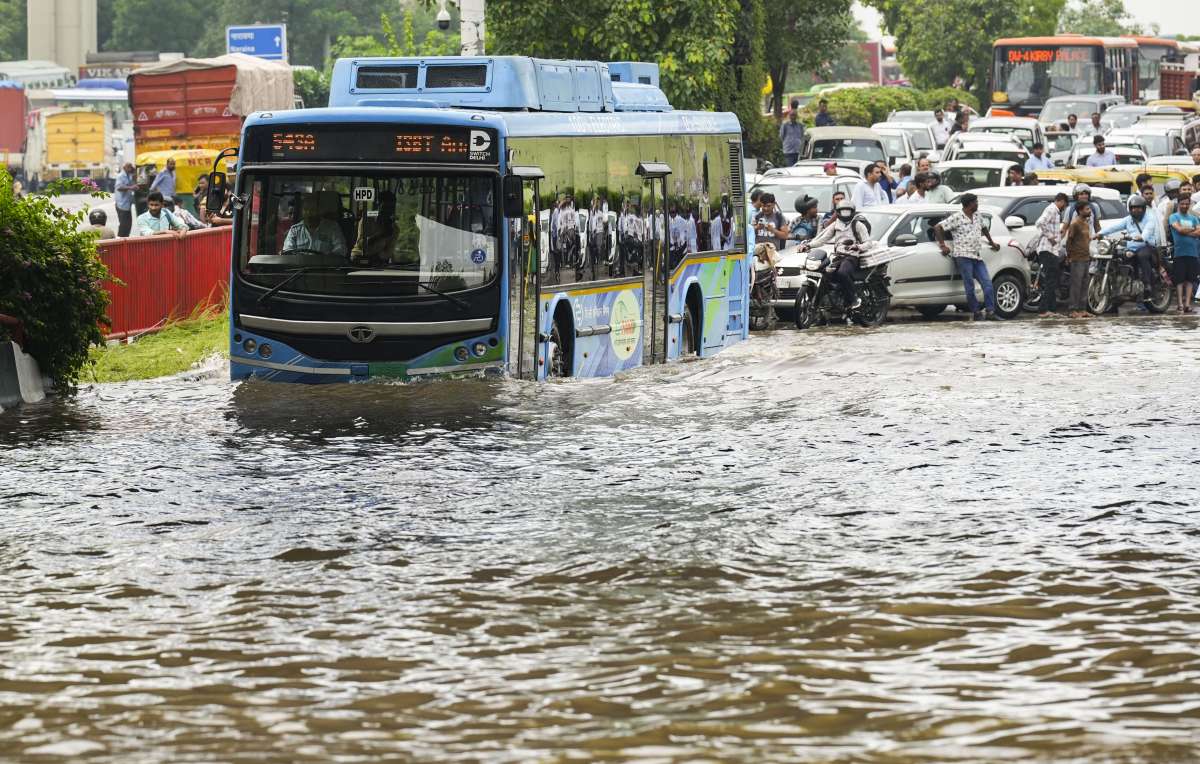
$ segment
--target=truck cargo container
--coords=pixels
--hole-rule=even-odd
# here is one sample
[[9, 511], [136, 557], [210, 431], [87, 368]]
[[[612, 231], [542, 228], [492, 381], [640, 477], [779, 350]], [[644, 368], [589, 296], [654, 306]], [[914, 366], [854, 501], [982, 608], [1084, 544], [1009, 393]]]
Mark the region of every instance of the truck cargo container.
[[105, 114], [87, 110], [48, 108], [30, 112], [24, 164], [25, 178], [36, 188], [49, 182], [63, 178], [90, 178], [103, 188], [110, 189], [115, 161], [111, 139], [110, 122]]
[[291, 68], [287, 64], [269, 61], [241, 54], [229, 54], [209, 59], [186, 58], [139, 69], [129, 77], [129, 98], [134, 120], [134, 134], [138, 152], [198, 148], [224, 148], [239, 145], [241, 124], [246, 116], [257, 111], [278, 111], [292, 109], [294, 88]]
[[0, 166], [11, 171], [22, 168], [26, 129], [27, 103], [24, 87], [18, 83], [0, 80], [0, 162]]

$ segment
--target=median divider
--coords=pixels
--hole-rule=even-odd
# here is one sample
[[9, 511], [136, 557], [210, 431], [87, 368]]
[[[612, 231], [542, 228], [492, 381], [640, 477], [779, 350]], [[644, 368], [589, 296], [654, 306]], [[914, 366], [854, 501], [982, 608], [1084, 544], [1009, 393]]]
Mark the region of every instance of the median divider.
[[228, 287], [232, 230], [229, 226], [188, 232], [182, 236], [167, 235], [98, 241], [98, 252], [114, 279], [104, 285], [111, 299], [108, 313], [113, 322], [107, 337], [120, 339], [160, 327], [171, 319], [191, 315], [195, 310], [221, 305]]

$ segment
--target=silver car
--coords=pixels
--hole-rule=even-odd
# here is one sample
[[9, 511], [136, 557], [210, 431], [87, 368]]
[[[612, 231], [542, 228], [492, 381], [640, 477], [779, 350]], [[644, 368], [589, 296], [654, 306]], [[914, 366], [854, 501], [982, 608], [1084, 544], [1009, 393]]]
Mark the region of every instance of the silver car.
[[[872, 238], [891, 247], [912, 247], [912, 254], [892, 261], [887, 268], [891, 280], [892, 306], [913, 306], [926, 318], [936, 317], [952, 304], [966, 310], [966, 298], [962, 280], [953, 259], [941, 253], [933, 231], [935, 225], [962, 207], [948, 204], [877, 205], [861, 212], [871, 226]], [[982, 252], [995, 292], [997, 315], [1002, 318], [1014, 318], [1021, 313], [1030, 282], [1029, 265], [1020, 246], [1002, 220], [999, 210], [982, 206], [978, 213], [1001, 250], [993, 252], [984, 241]], [[776, 308], [793, 309], [805, 256], [797, 251], [789, 251], [782, 256], [777, 271], [779, 294]], [[982, 290], [976, 285], [976, 295], [982, 305]]]

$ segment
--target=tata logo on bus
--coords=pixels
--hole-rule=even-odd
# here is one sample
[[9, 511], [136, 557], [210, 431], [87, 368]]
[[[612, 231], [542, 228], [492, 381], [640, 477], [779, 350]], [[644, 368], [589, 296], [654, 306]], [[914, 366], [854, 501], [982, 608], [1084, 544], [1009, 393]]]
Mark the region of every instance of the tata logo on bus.
[[351, 327], [346, 333], [351, 342], [362, 344], [370, 343], [376, 338], [376, 332], [372, 327], [363, 325]]

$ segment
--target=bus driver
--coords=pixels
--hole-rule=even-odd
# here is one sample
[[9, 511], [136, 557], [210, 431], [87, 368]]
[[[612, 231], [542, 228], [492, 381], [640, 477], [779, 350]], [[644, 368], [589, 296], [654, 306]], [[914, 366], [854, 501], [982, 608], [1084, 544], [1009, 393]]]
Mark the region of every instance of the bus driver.
[[321, 191], [313, 194], [306, 194], [302, 201], [302, 220], [291, 227], [286, 236], [281, 254], [296, 253], [312, 253], [325, 254], [343, 257], [347, 256], [347, 247], [340, 225], [322, 215], [327, 212], [332, 213], [337, 209], [336, 191]]

